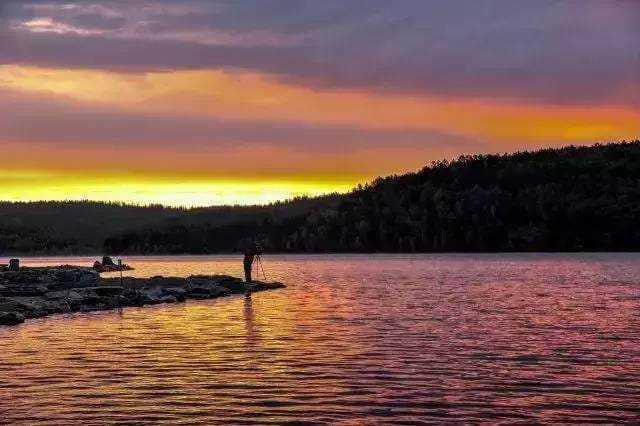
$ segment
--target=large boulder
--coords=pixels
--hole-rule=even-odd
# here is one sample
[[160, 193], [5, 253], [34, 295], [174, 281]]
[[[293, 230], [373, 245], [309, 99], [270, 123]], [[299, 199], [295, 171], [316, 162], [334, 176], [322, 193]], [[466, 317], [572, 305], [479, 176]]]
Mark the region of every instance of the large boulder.
[[0, 312], [0, 325], [16, 325], [21, 323], [24, 322], [25, 318], [23, 315], [17, 312]]

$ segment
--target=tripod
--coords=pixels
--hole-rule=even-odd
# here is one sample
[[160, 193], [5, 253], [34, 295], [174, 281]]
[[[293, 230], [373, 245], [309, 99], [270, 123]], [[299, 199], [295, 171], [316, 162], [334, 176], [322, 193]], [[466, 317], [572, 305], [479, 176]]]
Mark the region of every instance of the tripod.
[[260, 255], [256, 255], [256, 263], [259, 267], [258, 272], [261, 270], [265, 281], [267, 280], [263, 265], [262, 258], [262, 256]]

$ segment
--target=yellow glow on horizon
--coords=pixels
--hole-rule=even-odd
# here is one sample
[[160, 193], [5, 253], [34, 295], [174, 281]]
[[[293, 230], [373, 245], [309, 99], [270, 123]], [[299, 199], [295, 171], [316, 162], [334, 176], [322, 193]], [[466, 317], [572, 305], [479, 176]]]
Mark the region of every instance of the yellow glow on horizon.
[[23, 173], [0, 173], [0, 180], [12, 179], [11, 185], [4, 187], [2, 200], [9, 201], [82, 200], [120, 202], [143, 205], [156, 204], [179, 207], [193, 207], [219, 205], [244, 205], [267, 204], [300, 196], [314, 196], [336, 192], [347, 192], [353, 188], [354, 182], [319, 182], [275, 180], [260, 181], [240, 180], [210, 180], [158, 179], [150, 178], [134, 180], [130, 178], [118, 176], [86, 176], [60, 175], [27, 171]]

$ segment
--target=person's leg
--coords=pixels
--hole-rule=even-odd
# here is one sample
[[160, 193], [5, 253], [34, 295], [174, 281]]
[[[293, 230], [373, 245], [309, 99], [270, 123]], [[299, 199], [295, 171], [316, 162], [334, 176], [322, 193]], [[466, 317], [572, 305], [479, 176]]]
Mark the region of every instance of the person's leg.
[[251, 278], [252, 270], [251, 265], [247, 266], [245, 264], [244, 272], [245, 270], [245, 281], [248, 283], [252, 281], [252, 276]]

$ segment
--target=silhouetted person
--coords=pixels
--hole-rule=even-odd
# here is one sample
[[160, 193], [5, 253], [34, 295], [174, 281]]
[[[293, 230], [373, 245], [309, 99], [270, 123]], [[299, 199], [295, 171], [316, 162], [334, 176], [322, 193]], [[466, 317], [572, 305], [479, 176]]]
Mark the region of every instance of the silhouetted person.
[[249, 283], [252, 281], [252, 266], [254, 262], [256, 256], [262, 254], [261, 248], [256, 244], [252, 244], [244, 250], [244, 259], [243, 264], [244, 262], [245, 281]]

